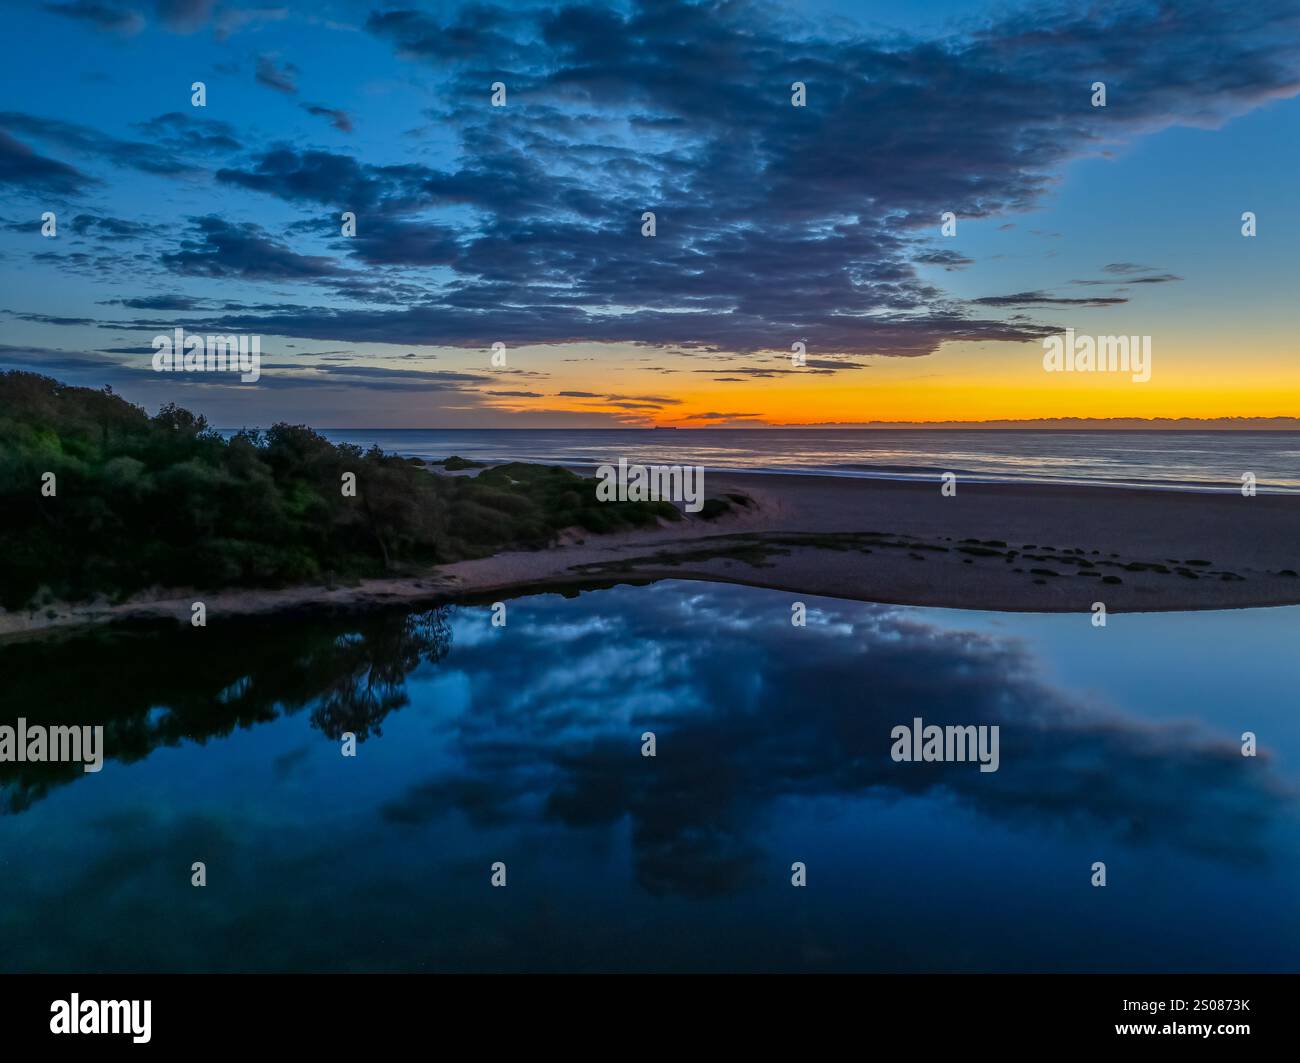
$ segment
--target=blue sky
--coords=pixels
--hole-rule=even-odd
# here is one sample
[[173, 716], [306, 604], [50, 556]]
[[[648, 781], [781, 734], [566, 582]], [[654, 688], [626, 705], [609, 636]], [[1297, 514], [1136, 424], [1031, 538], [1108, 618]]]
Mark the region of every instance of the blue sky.
[[[21, 0], [10, 16], [0, 108], [0, 363], [116, 390], [150, 407], [175, 399], [226, 425], [300, 419], [325, 426], [451, 426], [846, 421], [845, 409], [884, 419], [1000, 416], [1297, 414], [1294, 175], [1300, 162], [1300, 15], [1292, 2], [1116, 2], [1085, 16], [1069, 5], [863, 2], [507, 4], [154, 0]], [[1046, 387], [1035, 369], [1044, 335], [1065, 327], [1156, 336], [1163, 369], [1146, 391]], [[150, 340], [177, 327], [260, 334], [266, 370], [259, 384], [151, 373]], [[791, 339], [806, 341], [811, 363], [795, 377], [787, 358]], [[496, 340], [511, 350], [508, 368], [493, 370], [487, 358]], [[1259, 238], [1240, 237], [1241, 211], [1260, 216]], [[959, 215], [957, 237], [938, 235], [942, 210]], [[357, 212], [357, 237], [339, 235], [340, 211]], [[792, 80], [808, 84], [808, 107], [790, 107]], [[1107, 82], [1108, 107], [1090, 106], [1091, 81]], [[39, 216], [55, 211], [60, 235], [43, 239]], [[657, 236], [641, 237], [642, 211], [657, 212]], [[191, 82], [206, 83], [207, 107], [191, 107]], [[507, 84], [507, 106], [491, 107], [490, 85]]]

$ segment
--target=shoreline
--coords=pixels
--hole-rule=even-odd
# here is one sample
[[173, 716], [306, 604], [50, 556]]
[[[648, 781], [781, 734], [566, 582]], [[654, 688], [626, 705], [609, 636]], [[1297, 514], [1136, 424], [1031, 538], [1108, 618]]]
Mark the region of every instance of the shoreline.
[[556, 546], [443, 565], [415, 577], [363, 580], [352, 586], [305, 585], [278, 589], [237, 588], [208, 592], [174, 589], [138, 595], [124, 602], [51, 603], [16, 612], [0, 611], [0, 639], [8, 640], [112, 622], [169, 619], [188, 624], [193, 601], [204, 601], [210, 621], [224, 617], [360, 611], [398, 605], [437, 604], [470, 597], [670, 579], [690, 579], [742, 584], [802, 594], [902, 605], [1012, 612], [1091, 612], [1095, 601], [1111, 612], [1186, 611], [1300, 605], [1300, 497], [1066, 485], [958, 482], [956, 496], [942, 497], [938, 483], [790, 473], [725, 472], [708, 475], [708, 493], [743, 492], [757, 504], [709, 521], [701, 519], [609, 535], [567, 532]]
[[[708, 481], [725, 480], [731, 477], [809, 477], [821, 479], [933, 485], [947, 472], [955, 475], [960, 484], [1015, 488], [1054, 487], [1187, 494], [1202, 495], [1240, 496], [1241, 485], [1223, 481], [1193, 480], [1123, 480], [1040, 478], [1024, 476], [1008, 477], [949, 466], [897, 466], [847, 464], [836, 466], [809, 466], [805, 468], [729, 467], [701, 466]], [[595, 476], [599, 463], [566, 461], [546, 462], [511, 457], [510, 461], [528, 461], [535, 464], [553, 464], [585, 477]], [[1300, 486], [1264, 483], [1262, 494], [1300, 499]], [[659, 464], [675, 464], [669, 460]]]

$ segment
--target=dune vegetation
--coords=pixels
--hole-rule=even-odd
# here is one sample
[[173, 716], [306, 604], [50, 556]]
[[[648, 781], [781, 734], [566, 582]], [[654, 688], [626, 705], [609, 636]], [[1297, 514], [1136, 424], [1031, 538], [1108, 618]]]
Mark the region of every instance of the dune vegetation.
[[[569, 527], [600, 534], [681, 518], [668, 502], [598, 502], [594, 482], [561, 468], [513, 463], [484, 469], [475, 476], [434, 476], [418, 461], [331, 442], [307, 426], [286, 424], [224, 436], [188, 410], [168, 403], [153, 416], [111, 392], [70, 386], [31, 372], [4, 372], [0, 378], [0, 605], [10, 609], [105, 595], [116, 600], [147, 587], [273, 586], [407, 574], [435, 564], [490, 555], [503, 549], [543, 548]], [[348, 493], [348, 473], [355, 477], [355, 491]]]

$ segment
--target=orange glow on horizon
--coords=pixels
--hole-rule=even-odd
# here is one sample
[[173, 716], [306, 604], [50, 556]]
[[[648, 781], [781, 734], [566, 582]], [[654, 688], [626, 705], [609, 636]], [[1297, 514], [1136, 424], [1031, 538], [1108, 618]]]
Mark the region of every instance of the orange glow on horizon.
[[[1230, 361], [1207, 349], [1181, 349], [1178, 355], [1153, 352], [1151, 380], [1142, 384], [1121, 373], [1047, 373], [1041, 365], [1042, 349], [1024, 344], [952, 344], [927, 357], [857, 359], [865, 367], [826, 374], [793, 368], [785, 358], [751, 359], [774, 374], [722, 380], [730, 375], [725, 361], [716, 371], [700, 370], [697, 356], [668, 372], [615, 363], [601, 379], [616, 396], [645, 404], [643, 409], [594, 396], [577, 398], [542, 397], [502, 404], [502, 409], [567, 411], [617, 417], [629, 426], [699, 427], [745, 424], [811, 425], [832, 423], [986, 421], [1068, 418], [1185, 418], [1300, 417], [1300, 359], [1286, 358], [1285, 368], [1279, 368], [1279, 351], [1235, 352]], [[590, 369], [567, 380], [557, 371], [555, 391], [591, 389]]]

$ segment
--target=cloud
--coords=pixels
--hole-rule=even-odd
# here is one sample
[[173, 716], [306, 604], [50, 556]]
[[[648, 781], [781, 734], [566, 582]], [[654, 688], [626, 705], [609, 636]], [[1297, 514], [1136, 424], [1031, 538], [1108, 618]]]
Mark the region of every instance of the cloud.
[[302, 106], [304, 110], [313, 115], [328, 118], [333, 126], [341, 132], [348, 133], [353, 132], [353, 125], [350, 117], [345, 111], [318, 105], [304, 103]]
[[350, 204], [352, 209], [358, 210], [377, 204], [382, 196], [393, 193], [392, 182], [385, 181], [389, 168], [365, 166], [350, 156], [318, 150], [300, 151], [290, 147], [278, 147], [259, 154], [253, 166], [243, 169], [230, 167], [217, 170], [216, 177], [218, 182], [274, 195], [291, 202], [310, 202], [333, 205]]
[[134, 239], [156, 234], [163, 230], [161, 226], [103, 215], [81, 213], [74, 216], [69, 223], [69, 228], [78, 235], [89, 235], [107, 239], [118, 240]]
[[210, 154], [239, 151], [242, 146], [232, 125], [221, 120], [204, 117], [202, 109], [191, 108], [191, 113], [169, 112], [143, 122], [136, 123], [134, 127], [151, 138], [157, 146], [178, 155], [199, 153]]
[[247, 8], [238, 8], [222, 6], [216, 13], [214, 29], [214, 37], [218, 40], [224, 40], [243, 29], [258, 26], [264, 23], [285, 20], [289, 13], [287, 8], [281, 7]]
[[518, 60], [524, 49], [517, 35], [529, 28], [530, 13], [515, 11], [493, 4], [469, 3], [454, 12], [445, 23], [418, 11], [405, 10], [371, 14], [366, 24], [367, 30], [394, 43], [402, 57], [439, 62], [458, 61], [490, 55], [497, 56], [500, 62], [507, 64]]
[[279, 280], [310, 280], [335, 275], [339, 271], [332, 260], [324, 257], [300, 255], [269, 237], [259, 226], [251, 223], [234, 224], [213, 214], [192, 219], [192, 236], [179, 242], [181, 250], [161, 256], [162, 263], [177, 273], [213, 277], [236, 277]]
[[1182, 281], [1183, 277], [1170, 273], [1164, 273], [1147, 276], [1126, 278], [1124, 284], [1158, 284]]
[[1108, 263], [1102, 267], [1102, 272], [1114, 275], [1108, 279], [1073, 279], [1070, 284], [1080, 286], [1113, 286], [1122, 285], [1126, 287], [1116, 287], [1116, 291], [1126, 291], [1128, 285], [1147, 285], [1179, 282], [1183, 280], [1182, 276], [1153, 267], [1129, 262]]
[[84, 326], [96, 324], [95, 319], [88, 317], [80, 317], [53, 315], [29, 312], [17, 312], [6, 310], [2, 312], [9, 314], [18, 320], [36, 323], [69, 327], [70, 326]]
[[680, 404], [683, 400], [675, 398], [649, 395], [606, 395], [606, 401], [632, 401], [661, 406], [667, 405]]
[[112, 4], [96, 2], [92, 0], [74, 0], [66, 3], [46, 3], [42, 5], [46, 11], [89, 24], [98, 30], [128, 36], [135, 34], [144, 28], [144, 20], [138, 12]]
[[197, 172], [198, 167], [184, 156], [193, 144], [175, 136], [165, 143], [156, 138], [153, 143], [122, 140], [78, 123], [14, 112], [2, 112], [0, 116], [0, 128], [12, 130], [28, 137], [57, 145], [66, 150], [103, 160], [113, 165], [160, 176], [173, 176]]
[[277, 68], [274, 58], [267, 55], [259, 55], [256, 59], [255, 81], [265, 86], [286, 94], [296, 94], [298, 90], [295, 79], [298, 69], [293, 63], [286, 63], [283, 67]]
[[[91, 184], [96, 183], [94, 179], [65, 163], [36, 154], [30, 147], [16, 140], [0, 128], [0, 184], [28, 192], [64, 196], [77, 196]], [[5, 123], [0, 115], [0, 126]]]
[[206, 24], [212, 13], [216, 0], [156, 0], [155, 8], [158, 18], [166, 28], [173, 32], [183, 34], [193, 33]]
[[108, 305], [120, 305], [128, 308], [144, 310], [170, 310], [191, 311], [203, 309], [209, 305], [206, 300], [179, 294], [161, 294], [154, 296], [127, 298], [106, 301]]
[[50, 348], [0, 344], [0, 365], [47, 374], [83, 371], [101, 371], [115, 363], [97, 354], [71, 352]]
[[[446, 80], [446, 97], [467, 102], [434, 115], [461, 139], [463, 161], [453, 168], [373, 165], [348, 157], [282, 145], [217, 178], [282, 198], [383, 214], [349, 251], [371, 265], [448, 267], [417, 307], [338, 313], [303, 324], [286, 311], [279, 326], [351, 342], [388, 331], [396, 340], [474, 346], [490, 335], [509, 343], [634, 342], [701, 350], [786, 351], [793, 335], [821, 354], [925, 356], [947, 341], [1035, 341], [1052, 329], [1033, 321], [978, 316], [1010, 307], [1115, 306], [1119, 297], [1074, 300], [1038, 291], [958, 301], [919, 278], [918, 265], [958, 270], [970, 257], [920, 243], [944, 209], [964, 219], [1003, 215], [1036, 206], [1069, 159], [1171, 124], [1210, 124], [1297, 89], [1295, 13], [1287, 4], [1265, 1], [1227, 35], [1214, 31], [1216, 6], [1201, 0], [1167, 13], [1135, 1], [1111, 5], [1102, 19], [1053, 7], [1030, 7], [936, 41], [803, 27], [763, 7], [740, 3], [668, 1], [616, 10], [598, 4], [510, 11], [472, 3], [443, 16], [410, 11], [373, 14], [366, 30]], [[1099, 113], [1084, 90], [1101, 72], [1124, 89], [1125, 108]], [[487, 105], [487, 85], [504, 79], [511, 95], [504, 111]], [[808, 107], [791, 108], [785, 87], [794, 79], [809, 84]], [[655, 237], [640, 236], [641, 213], [652, 208], [658, 217]], [[1156, 41], [1152, 48], [1129, 49], [1135, 39]], [[823, 361], [819, 373], [852, 368]]]
[[345, 246], [352, 255], [371, 265], [397, 265], [420, 266], [453, 265], [462, 252], [454, 228], [431, 222], [394, 220], [381, 214], [360, 216], [355, 237], [346, 239]]
[[1181, 276], [1166, 272], [1140, 276], [1134, 276], [1126, 275], [1121, 278], [1116, 278], [1105, 280], [1072, 280], [1071, 284], [1083, 286], [1113, 286], [1119, 284], [1127, 285], [1138, 284], [1159, 284], [1176, 282], [1184, 280]]
[[[929, 40], [810, 21], [743, 0], [659, 0], [616, 7], [593, 3], [514, 9], [471, 3], [441, 14], [407, 10], [371, 13], [365, 31], [437, 79], [438, 106], [425, 116], [456, 142], [443, 166], [382, 163], [289, 143], [267, 145], [216, 172], [217, 183], [305, 206], [358, 212], [358, 235], [336, 251], [381, 272], [360, 276], [284, 248], [262, 279], [313, 280], [334, 274], [337, 294], [366, 305], [350, 309], [280, 302], [234, 314], [228, 322], [315, 339], [480, 347], [491, 344], [638, 343], [695, 352], [787, 352], [793, 338], [805, 339], [817, 373], [854, 371], [863, 361], [834, 361], [830, 355], [919, 357], [953, 341], [1034, 341], [1055, 329], [1009, 309], [1117, 305], [1120, 296], [1072, 299], [1040, 290], [960, 300], [935, 285], [932, 272], [970, 265], [969, 255], [931, 243], [940, 213], [999, 220], [1038, 205], [1070, 161], [1176, 124], [1209, 125], [1300, 90], [1300, 14], [1288, 0], [1260, 0], [1244, 12], [1207, 0], [1189, 0], [1174, 7], [1119, 0], [1100, 12], [1031, 4]], [[150, 172], [174, 174], [186, 159], [62, 122], [10, 130]], [[296, 93], [295, 69], [263, 54], [257, 59], [257, 81], [286, 94]], [[1132, 263], [1110, 263], [1104, 275], [1148, 286], [1175, 279]], [[189, 26], [212, 15], [212, 4], [169, 6], [171, 24]], [[1115, 107], [1091, 108], [1087, 86], [1104, 75]], [[499, 79], [509, 87], [507, 108], [490, 107], [487, 87]], [[807, 107], [791, 107], [787, 87], [796, 79], [808, 84]], [[173, 268], [199, 268], [191, 248], [171, 258]], [[303, 103], [308, 112], [341, 124], [335, 108]], [[656, 236], [641, 236], [641, 215], [656, 212]], [[190, 129], [237, 140], [206, 122]], [[727, 369], [731, 377], [773, 372]]]
[[972, 264], [974, 260], [958, 252], [950, 250], [943, 250], [939, 251], [927, 251], [914, 256], [912, 260], [920, 264], [940, 266], [947, 270], [956, 270]]
[[1030, 307], [1037, 306], [1060, 307], [1103, 307], [1122, 304], [1128, 302], [1127, 298], [1118, 296], [1077, 298], [1073, 297], [1058, 297], [1042, 291], [1028, 291], [1001, 296], [984, 297], [970, 300], [973, 305], [996, 307]]

